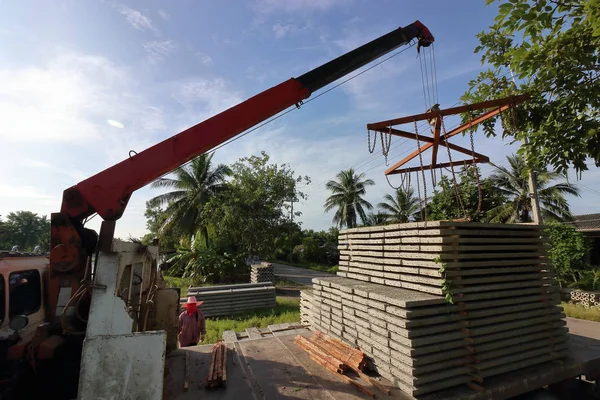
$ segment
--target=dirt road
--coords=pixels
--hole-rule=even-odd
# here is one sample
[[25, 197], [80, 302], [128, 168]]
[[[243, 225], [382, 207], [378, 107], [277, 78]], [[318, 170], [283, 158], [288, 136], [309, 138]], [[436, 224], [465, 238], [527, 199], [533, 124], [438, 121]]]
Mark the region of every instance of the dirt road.
[[274, 270], [274, 274], [278, 277], [292, 281], [301, 284], [310, 286], [312, 283], [312, 278], [319, 277], [328, 277], [336, 275], [324, 272], [314, 271], [306, 268], [296, 267], [291, 266], [282, 264], [272, 263]]

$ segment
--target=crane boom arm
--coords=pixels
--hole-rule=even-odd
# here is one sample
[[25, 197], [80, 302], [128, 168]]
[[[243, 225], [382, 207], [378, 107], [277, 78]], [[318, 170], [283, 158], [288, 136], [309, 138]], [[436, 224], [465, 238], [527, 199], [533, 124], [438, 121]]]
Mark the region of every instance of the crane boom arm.
[[97, 212], [104, 220], [113, 221], [121, 217], [133, 192], [195, 157], [207, 151], [292, 106], [298, 105], [315, 91], [405, 44], [418, 37], [420, 46], [429, 46], [434, 40], [428, 29], [418, 20], [412, 24], [395, 30], [306, 73], [296, 78], [292, 78], [250, 98], [131, 157], [89, 178], [66, 190], [63, 194], [61, 213], [68, 216], [74, 224]]

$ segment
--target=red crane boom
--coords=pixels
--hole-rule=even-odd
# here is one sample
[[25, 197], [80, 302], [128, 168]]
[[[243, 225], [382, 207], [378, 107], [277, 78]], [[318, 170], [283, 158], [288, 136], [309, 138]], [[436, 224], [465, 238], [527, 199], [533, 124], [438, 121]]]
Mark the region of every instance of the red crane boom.
[[[49, 304], [53, 311], [49, 317], [55, 319], [54, 311], [58, 296], [58, 288], [65, 285], [65, 278], [72, 278], [70, 286], [77, 287], [90, 255], [99, 250], [107, 250], [111, 244], [116, 220], [121, 217], [133, 192], [195, 157], [230, 139], [265, 120], [294, 105], [299, 105], [315, 91], [405, 44], [417, 38], [420, 46], [429, 46], [435, 39], [421, 22], [417, 21], [405, 27], [397, 29], [302, 75], [288, 80], [252, 97], [233, 107], [163, 141], [91, 177], [64, 191], [61, 212], [52, 214]], [[104, 219], [99, 237], [94, 231], [83, 228], [83, 221], [95, 213]]]

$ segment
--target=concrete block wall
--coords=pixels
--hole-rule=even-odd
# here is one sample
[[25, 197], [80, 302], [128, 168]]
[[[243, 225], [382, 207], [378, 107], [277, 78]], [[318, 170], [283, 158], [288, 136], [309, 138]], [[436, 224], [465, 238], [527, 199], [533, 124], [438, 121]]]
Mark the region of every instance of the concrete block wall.
[[373, 368], [408, 394], [417, 396], [472, 382], [484, 387], [487, 378], [503, 373], [565, 357], [567, 334], [563, 312], [558, 306], [561, 297], [550, 272], [545, 265], [545, 240], [538, 226], [428, 222], [353, 229], [340, 232], [341, 259], [339, 276], [335, 278], [314, 278], [312, 291], [302, 291], [301, 306], [302, 321], [361, 349], [371, 358]]
[[[193, 287], [188, 289], [187, 296], [195, 296], [198, 301], [205, 301], [200, 307], [206, 317], [226, 316], [254, 309], [275, 307], [276, 303], [276, 289], [270, 281], [265, 283], [224, 285], [203, 287]], [[187, 301], [187, 297], [180, 299], [181, 304]]]

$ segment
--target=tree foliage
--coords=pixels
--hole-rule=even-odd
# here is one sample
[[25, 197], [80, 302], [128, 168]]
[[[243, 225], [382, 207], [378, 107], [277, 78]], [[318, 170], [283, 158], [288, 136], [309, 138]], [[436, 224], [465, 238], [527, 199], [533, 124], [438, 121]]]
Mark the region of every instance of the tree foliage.
[[351, 168], [337, 173], [337, 180], [331, 180], [326, 184], [326, 188], [332, 192], [325, 202], [325, 211], [336, 210], [333, 218], [333, 222], [340, 227], [352, 228], [357, 226], [358, 218], [364, 224], [367, 220], [367, 210], [371, 210], [374, 207], [369, 202], [364, 199], [367, 187], [375, 184], [373, 180], [367, 179], [364, 173], [358, 174]]
[[558, 280], [561, 286], [568, 286], [579, 281], [580, 277], [589, 269], [587, 262], [587, 257], [590, 249], [590, 245], [586, 237], [581, 233], [576, 231], [574, 227], [555, 222], [549, 222], [547, 230], [550, 239], [549, 258], [551, 265], [557, 274]]
[[301, 261], [331, 266], [338, 264], [339, 259], [338, 240], [339, 230], [333, 227], [326, 231], [322, 231], [306, 230], [302, 231], [302, 236], [301, 243], [293, 249], [297, 261]]
[[192, 279], [193, 283], [200, 284], [208, 283], [215, 284], [225, 282], [234, 282], [239, 275], [244, 275], [247, 271], [247, 266], [245, 262], [245, 258], [230, 247], [219, 242], [213, 242], [207, 247], [201, 236], [197, 235], [189, 246], [183, 245], [178, 248], [176, 253], [169, 258], [168, 262], [173, 264], [169, 270], [169, 275], [174, 276], [179, 276]]
[[[491, 175], [490, 180], [496, 191], [505, 196], [506, 200], [488, 211], [492, 222], [505, 222], [509, 223], [520, 222], [532, 222], [532, 217], [531, 213], [532, 207], [528, 181], [528, 173], [524, 158], [518, 155], [507, 156], [509, 167], [495, 166], [495, 172]], [[538, 190], [538, 196], [543, 220], [566, 221], [573, 219], [565, 195], [580, 196], [577, 187], [566, 182], [566, 175], [544, 169], [536, 171], [535, 178], [535, 184]]]
[[385, 213], [380, 211], [375, 211], [377, 212], [369, 212], [366, 219], [363, 223], [362, 225], [365, 226], [375, 226], [387, 224], [389, 221], [389, 215]]
[[[290, 229], [290, 212], [291, 202], [307, 198], [299, 189], [299, 185], [311, 182], [308, 177], [295, 176], [294, 171], [286, 164], [279, 165], [269, 162], [269, 156], [263, 151], [260, 156], [253, 156], [241, 159], [232, 166], [232, 172], [231, 181], [227, 184], [227, 189], [209, 201], [202, 212], [202, 218], [215, 228], [215, 235], [225, 242], [235, 244], [240, 251], [248, 255], [257, 254], [265, 256], [272, 256], [276, 249], [276, 241], [279, 236]], [[301, 213], [295, 210], [294, 214], [297, 218]]]
[[15, 245], [19, 246], [19, 251], [30, 251], [39, 245], [44, 252], [49, 251], [50, 233], [50, 222], [46, 215], [40, 216], [35, 213], [28, 211], [18, 211], [7, 214], [5, 222], [0, 219], [0, 249], [10, 249]]
[[[472, 166], [467, 166], [458, 171], [453, 175], [442, 175], [433, 196], [427, 206], [427, 218], [434, 220], [461, 219], [467, 217], [474, 221], [485, 222], [489, 221], [488, 211], [502, 204], [506, 201], [505, 197], [496, 190], [490, 179], [481, 177], [479, 168]], [[481, 208], [479, 204], [481, 198]]]
[[146, 218], [146, 227], [149, 232], [142, 238], [142, 242], [147, 245], [151, 243], [155, 238], [159, 238], [159, 245], [161, 250], [173, 250], [177, 248], [181, 241], [181, 238], [175, 229], [160, 229], [164, 226], [168, 216], [167, 212], [160, 206], [149, 201], [147, 201], [144, 215]]
[[393, 195], [388, 194], [384, 195], [384, 201], [379, 203], [378, 207], [382, 212], [385, 217], [385, 220], [389, 223], [405, 223], [410, 221], [416, 213], [420, 211], [419, 203], [419, 199], [415, 197], [414, 189], [411, 186], [406, 189], [399, 187]]
[[212, 162], [213, 154], [203, 154], [196, 157], [187, 165], [178, 168], [173, 172], [174, 176], [161, 178], [151, 184], [151, 188], [165, 188], [172, 189], [172, 191], [159, 195], [149, 200], [148, 205], [152, 207], [167, 206], [164, 215], [167, 217], [163, 219], [159, 230], [166, 235], [171, 235], [175, 232], [185, 235], [191, 236], [199, 233], [204, 237], [206, 246], [208, 246], [208, 225], [201, 216], [205, 205], [215, 196], [225, 189], [225, 180], [231, 173], [230, 167], [222, 164], [213, 167]]
[[[520, 92], [530, 94], [532, 99], [517, 107], [517, 111], [503, 113], [503, 137], [509, 136], [524, 143], [519, 153], [527, 155], [527, 165], [534, 168], [550, 165], [559, 172], [564, 172], [571, 166], [579, 172], [587, 170], [586, 159], [590, 156], [600, 167], [600, 54], [600, 0], [513, 0], [507, 1], [487, 0], [487, 4], [500, 3], [494, 25], [477, 35], [480, 43], [474, 51], [482, 54], [482, 62], [490, 67], [469, 84], [469, 89], [462, 99], [469, 103], [502, 97]], [[495, 117], [483, 123], [486, 136], [495, 135]], [[519, 81], [519, 90], [512, 81], [511, 70]]]

